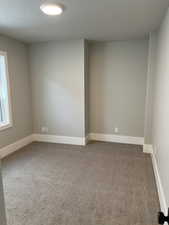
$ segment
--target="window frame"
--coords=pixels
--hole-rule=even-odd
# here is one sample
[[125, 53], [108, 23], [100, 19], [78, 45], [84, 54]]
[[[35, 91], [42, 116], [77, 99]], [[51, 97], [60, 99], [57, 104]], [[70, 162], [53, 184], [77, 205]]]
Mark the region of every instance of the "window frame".
[[8, 63], [8, 59], [7, 52], [5, 51], [0, 51], [0, 55], [3, 56], [4, 56], [5, 60], [5, 67], [6, 75], [7, 87], [8, 99], [8, 103], [9, 117], [9, 121], [8, 123], [0, 124], [0, 131], [10, 128], [13, 126], [12, 113], [11, 95], [10, 82], [9, 76]]

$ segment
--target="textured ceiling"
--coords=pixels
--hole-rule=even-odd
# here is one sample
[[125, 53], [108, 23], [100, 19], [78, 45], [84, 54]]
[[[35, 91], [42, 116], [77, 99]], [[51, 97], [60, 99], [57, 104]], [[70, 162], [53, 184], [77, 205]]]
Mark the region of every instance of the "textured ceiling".
[[61, 16], [51, 17], [44, 15], [39, 8], [41, 1], [39, 0], [0, 0], [0, 33], [8, 35], [27, 42], [36, 42], [41, 41], [71, 39], [85, 38], [91, 40], [103, 41], [133, 39], [145, 37], [151, 31], [157, 29], [169, 5], [169, 0], [59, 0], [58, 2], [63, 3], [66, 7], [65, 11]]

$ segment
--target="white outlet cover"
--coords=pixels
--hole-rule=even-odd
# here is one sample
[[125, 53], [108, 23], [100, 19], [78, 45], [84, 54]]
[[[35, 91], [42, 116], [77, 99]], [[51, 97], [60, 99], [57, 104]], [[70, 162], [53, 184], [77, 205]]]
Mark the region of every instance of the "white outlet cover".
[[43, 133], [47, 133], [48, 131], [48, 127], [41, 127], [41, 132]]
[[118, 133], [118, 129], [117, 126], [114, 130], [115, 133]]

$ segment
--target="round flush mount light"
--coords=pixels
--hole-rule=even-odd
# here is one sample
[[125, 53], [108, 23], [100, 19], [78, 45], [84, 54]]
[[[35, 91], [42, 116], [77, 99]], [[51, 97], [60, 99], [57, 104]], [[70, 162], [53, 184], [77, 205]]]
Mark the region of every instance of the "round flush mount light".
[[45, 2], [42, 4], [41, 4], [40, 8], [42, 11], [44, 13], [48, 15], [53, 16], [59, 15], [63, 13], [64, 6], [61, 4], [60, 4], [53, 2], [47, 2], [49, 1]]

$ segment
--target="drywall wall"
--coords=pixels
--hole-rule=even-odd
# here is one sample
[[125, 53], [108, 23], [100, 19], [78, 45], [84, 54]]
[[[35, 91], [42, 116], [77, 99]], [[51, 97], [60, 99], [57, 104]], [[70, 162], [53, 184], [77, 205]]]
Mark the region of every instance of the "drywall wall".
[[15, 40], [4, 36], [0, 36], [0, 51], [6, 51], [7, 53], [10, 84], [11, 92], [12, 110], [13, 124], [12, 128], [9, 128], [5, 130], [0, 131], [0, 148], [16, 141], [23, 138], [28, 135], [32, 134], [32, 119], [31, 98], [30, 81], [28, 63], [28, 48], [26, 45]]
[[148, 46], [148, 40], [138, 40], [134, 41], [120, 41], [95, 43], [91, 43], [89, 49], [90, 54], [89, 61], [89, 77], [90, 107], [90, 132], [95, 133], [114, 134], [114, 128], [118, 127], [119, 131], [118, 134], [122, 135], [142, 137], [144, 136], [144, 126], [145, 104], [147, 68]]
[[5, 208], [4, 199], [3, 186], [2, 182], [1, 167], [1, 161], [0, 164], [0, 224], [3, 225], [7, 225], [6, 222]]
[[84, 51], [84, 66], [85, 82], [85, 91], [84, 89], [85, 93], [85, 136], [87, 137], [89, 133], [89, 106], [90, 108], [89, 103], [89, 46], [88, 41], [85, 40]]
[[74, 40], [72, 41], [61, 41], [45, 43], [33, 44], [30, 47], [30, 63], [32, 86], [33, 108], [33, 115], [34, 133], [42, 133], [42, 127], [48, 127], [48, 134], [76, 137], [85, 137], [85, 95], [84, 86], [85, 80], [84, 76], [85, 72], [84, 67], [84, 40]]
[[167, 13], [162, 24], [158, 33], [157, 40], [156, 72], [154, 74], [154, 87], [153, 102], [152, 119], [153, 117], [152, 126], [152, 140], [153, 148], [156, 159], [160, 177], [161, 179], [162, 185], [164, 192], [167, 206], [169, 206], [169, 178], [168, 174], [169, 168], [169, 114], [169, 10]]
[[147, 78], [146, 97], [145, 117], [144, 130], [144, 140], [145, 144], [152, 144], [152, 122], [153, 104], [154, 86], [156, 71], [156, 67], [157, 61], [156, 63], [157, 47], [157, 31], [156, 33], [155, 31], [151, 33], [149, 37], [149, 46], [148, 63]]

